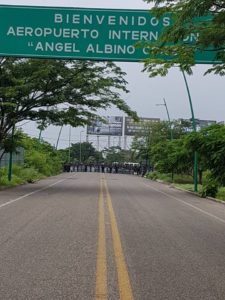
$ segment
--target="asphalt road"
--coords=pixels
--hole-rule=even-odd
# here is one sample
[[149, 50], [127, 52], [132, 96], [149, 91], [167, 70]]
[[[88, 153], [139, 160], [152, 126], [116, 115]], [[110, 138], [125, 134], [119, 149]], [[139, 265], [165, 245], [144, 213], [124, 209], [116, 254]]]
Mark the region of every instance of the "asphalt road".
[[99, 299], [126, 300], [136, 299], [141, 300], [225, 300], [225, 205], [197, 197], [185, 192], [179, 191], [165, 185], [134, 176], [113, 174], [83, 173], [67, 173], [31, 184], [0, 192], [0, 300], [62, 299], [95, 300]]

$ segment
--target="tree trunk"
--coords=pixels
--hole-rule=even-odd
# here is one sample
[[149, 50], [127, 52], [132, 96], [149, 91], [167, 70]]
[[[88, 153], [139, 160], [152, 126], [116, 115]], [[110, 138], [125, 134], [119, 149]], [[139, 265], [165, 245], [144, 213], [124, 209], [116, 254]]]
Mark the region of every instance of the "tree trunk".
[[203, 185], [202, 184], [203, 171], [202, 170], [199, 170], [198, 174], [199, 178], [199, 184]]

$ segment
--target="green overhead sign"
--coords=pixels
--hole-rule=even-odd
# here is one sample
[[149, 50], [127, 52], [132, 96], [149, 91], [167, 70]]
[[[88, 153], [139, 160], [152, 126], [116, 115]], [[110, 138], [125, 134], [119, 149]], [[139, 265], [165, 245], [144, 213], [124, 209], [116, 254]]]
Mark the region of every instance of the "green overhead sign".
[[[0, 56], [7, 56], [76, 59], [125, 61], [140, 61], [150, 56], [145, 48], [136, 48], [135, 44], [140, 41], [147, 42], [145, 41], [155, 42], [159, 37], [163, 30], [168, 28], [171, 24], [171, 18], [167, 15], [158, 20], [149, 11], [137, 10], [91, 9], [83, 8], [35, 7], [28, 6], [0, 6]], [[196, 52], [196, 63], [215, 63], [215, 52]], [[185, 39], [185, 42], [189, 42], [194, 43], [198, 39], [196, 35], [192, 34]]]

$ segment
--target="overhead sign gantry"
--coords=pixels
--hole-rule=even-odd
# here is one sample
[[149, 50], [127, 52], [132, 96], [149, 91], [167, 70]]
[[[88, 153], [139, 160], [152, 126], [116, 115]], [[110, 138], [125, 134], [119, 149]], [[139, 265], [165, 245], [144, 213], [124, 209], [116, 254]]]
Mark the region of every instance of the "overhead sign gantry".
[[[50, 7], [16, 6], [6, 6], [2, 5], [0, 8], [0, 56], [6, 56], [73, 59], [101, 60], [124, 61], [139, 61], [149, 57], [149, 53], [145, 47], [138, 48], [134, 46], [140, 41], [145, 42], [153, 42], [157, 41], [161, 33], [173, 23], [170, 15], [166, 15], [158, 19], [147, 10], [134, 10], [102, 9]], [[198, 51], [196, 54], [196, 63], [214, 63], [216, 55], [214, 51]], [[191, 34], [185, 38], [184, 42], [189, 43], [195, 43], [197, 39], [197, 34]]]

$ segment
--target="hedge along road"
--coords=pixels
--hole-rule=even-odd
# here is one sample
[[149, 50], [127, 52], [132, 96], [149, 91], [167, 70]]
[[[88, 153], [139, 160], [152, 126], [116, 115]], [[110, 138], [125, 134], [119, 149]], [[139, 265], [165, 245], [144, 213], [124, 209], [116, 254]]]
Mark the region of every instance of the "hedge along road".
[[160, 299], [217, 299], [225, 299], [225, 286], [224, 282], [225, 264], [224, 254], [225, 244], [225, 206], [208, 200], [202, 199], [167, 186], [134, 176], [114, 174], [82, 173], [67, 173], [30, 185], [26, 185], [0, 192], [0, 299], [130, 299]]

